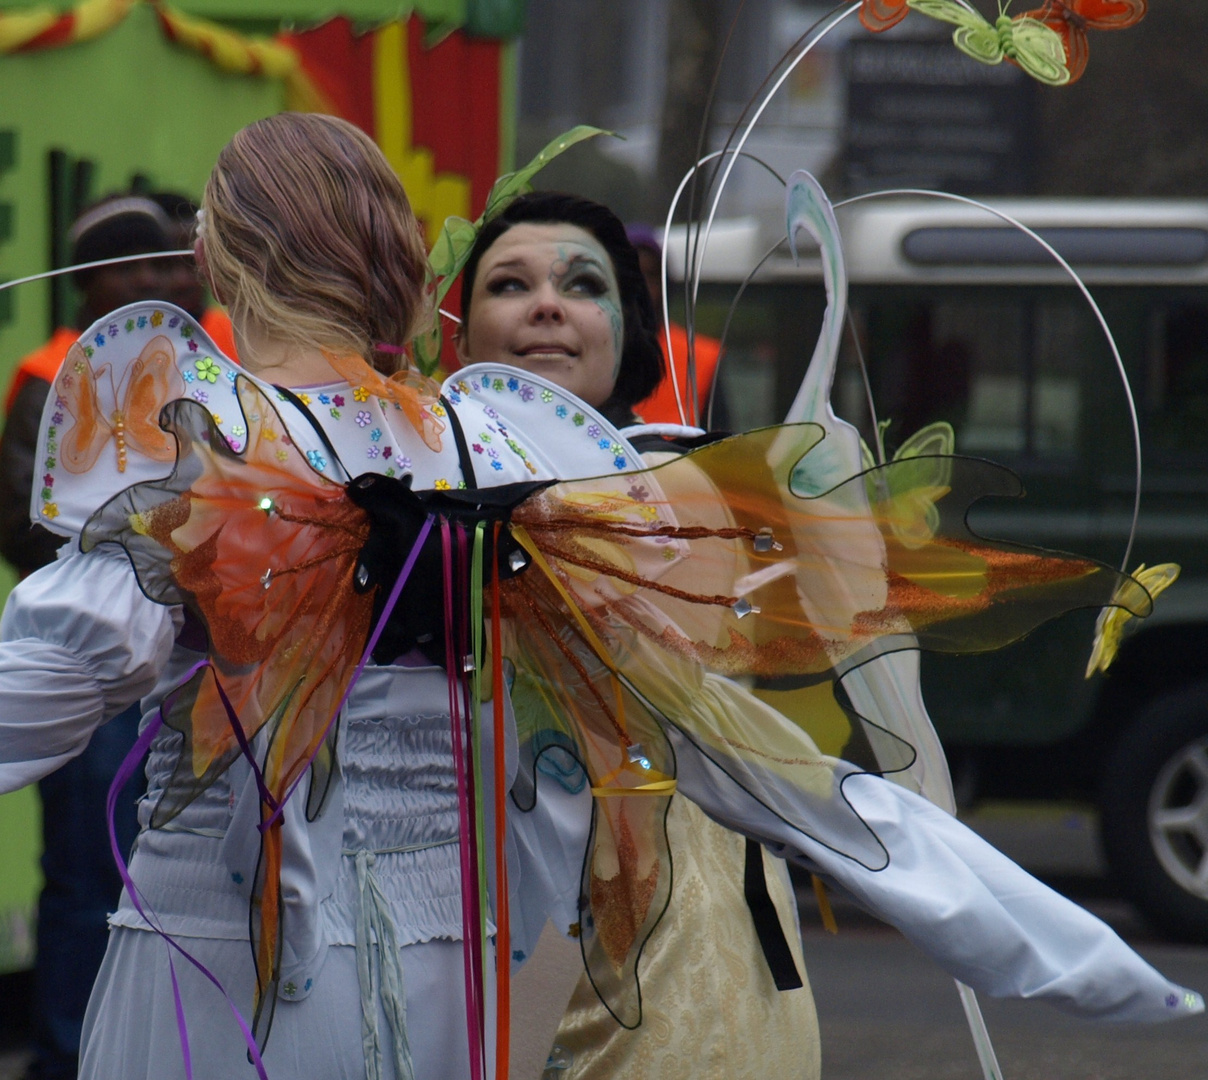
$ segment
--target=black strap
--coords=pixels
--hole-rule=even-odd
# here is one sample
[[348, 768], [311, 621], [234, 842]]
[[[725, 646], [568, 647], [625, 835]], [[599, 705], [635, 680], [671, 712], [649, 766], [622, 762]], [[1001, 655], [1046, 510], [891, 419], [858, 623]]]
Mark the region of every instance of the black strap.
[[745, 860], [744, 893], [763, 952], [777, 989], [783, 991], [801, 988], [803, 983], [782, 928], [779, 918], [768, 891], [761, 844], [747, 838]]
[[274, 388], [288, 399], [307, 420], [318, 435], [323, 445], [348, 479], [352, 480], [352, 475], [345, 466], [325, 430], [304, 402], [292, 391], [288, 388], [274, 383]]
[[440, 401], [446, 412], [454, 437], [465, 485], [468, 490], [477, 490], [478, 486], [467, 442], [460, 421], [452, 406], [445, 396], [441, 395]]

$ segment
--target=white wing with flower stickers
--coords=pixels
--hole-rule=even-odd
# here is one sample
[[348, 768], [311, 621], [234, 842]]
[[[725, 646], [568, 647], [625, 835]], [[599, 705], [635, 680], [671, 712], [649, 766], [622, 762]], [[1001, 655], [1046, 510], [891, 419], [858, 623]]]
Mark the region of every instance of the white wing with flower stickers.
[[52, 385], [41, 420], [35, 457], [38, 479], [31, 493], [30, 519], [61, 535], [75, 537], [96, 508], [130, 485], [169, 476], [176, 459], [175, 438], [159, 427], [159, 413], [171, 401], [190, 397], [209, 409], [218, 427], [234, 448], [239, 448], [246, 429], [233, 382], [240, 368], [220, 351], [198, 323], [183, 311], [167, 303], [141, 302], [116, 310], [84, 331], [69, 352]]

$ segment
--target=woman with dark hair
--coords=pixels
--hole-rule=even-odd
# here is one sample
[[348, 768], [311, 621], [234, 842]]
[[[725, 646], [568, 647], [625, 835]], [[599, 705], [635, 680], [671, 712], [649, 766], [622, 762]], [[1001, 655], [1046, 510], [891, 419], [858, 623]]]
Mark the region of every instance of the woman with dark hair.
[[[821, 752], [805, 730], [814, 719], [825, 729], [829, 694], [797, 703], [818, 716], [789, 718], [709, 663], [678, 665], [643, 642], [687, 633], [661, 608], [641, 631], [630, 630], [646, 603], [629, 593], [642, 552], [590, 531], [564, 582], [587, 581], [585, 603], [608, 607], [607, 590], [593, 583], [615, 566], [616, 613], [598, 615], [602, 626], [615, 627], [614, 647], [662, 710], [661, 732], [674, 749], [675, 789], [664, 822], [673, 880], [665, 911], [639, 950], [640, 1008], [625, 1008], [612, 981], [620, 951], [599, 946], [601, 921], [626, 921], [607, 901], [626, 840], [608, 813], [611, 791], [597, 766], [569, 763], [556, 737], [537, 730], [522, 749], [511, 826], [518, 841], [520, 889], [554, 896], [546, 905], [559, 936], [529, 924], [520, 936], [537, 954], [519, 975], [520, 1007], [551, 992], [582, 952], [588, 970], [564, 989], [570, 1003], [553, 1040], [546, 1078], [603, 1080], [614, 1077], [817, 1077], [820, 1067], [817, 1021], [803, 967], [795, 908], [783, 861], [716, 822], [732, 826], [833, 881], [965, 982], [995, 996], [1044, 997], [1085, 1016], [1154, 1021], [1203, 1010], [1199, 996], [1173, 986], [1137, 958], [1107, 927], [1036, 881], [947, 814], [900, 785]], [[519, 198], [481, 231], [463, 278], [463, 321], [457, 336], [460, 385], [526, 383], [501, 376], [509, 368], [548, 380], [626, 425], [660, 368], [646, 286], [618, 221], [604, 207], [570, 196], [539, 193]], [[650, 453], [646, 463], [671, 462], [626, 488], [607, 474], [585, 486], [618, 508], [627, 495], [658, 518], [664, 513], [703, 531], [728, 527], [758, 503], [759, 473], [790, 468], [767, 443], [744, 436], [763, 448], [725, 481], [735, 485], [733, 517], [723, 508], [702, 459], [727, 444], [706, 448], [693, 460]], [[820, 528], [835, 527], [855, 551], [849, 577], [813, 558], [806, 533], [795, 533], [796, 559], [817, 571], [762, 594], [767, 605], [831, 587], [864, 597], [857, 511], [819, 498]], [[561, 476], [588, 475], [569, 459], [577, 436], [551, 390], [551, 423], [529, 429]], [[666, 595], [687, 588], [702, 596], [731, 592], [700, 558], [689, 575], [656, 582]], [[640, 426], [624, 427], [614, 436], [595, 424], [618, 469], [625, 467]], [[517, 716], [540, 712], [518, 677], [512, 693]], [[732, 624], [708, 642], [752, 643]], [[794, 478], [811, 460], [804, 449], [790, 453]], [[629, 760], [648, 770], [644, 748], [629, 745]], [[752, 754], [745, 765], [723, 764], [733, 750]], [[816, 608], [802, 621], [821, 628], [827, 621]], [[795, 790], [780, 783], [783, 768], [793, 770]], [[567, 881], [561, 894], [545, 880], [559, 874]], [[636, 891], [656, 888], [634, 870]], [[762, 574], [785, 570], [773, 554]], [[739, 555], [735, 576], [753, 569]], [[596, 848], [583, 864], [589, 834]], [[568, 457], [558, 469], [558, 440]], [[875, 543], [867, 560], [880, 566]]]
[[[619, 219], [603, 205], [576, 196], [552, 192], [535, 192], [516, 199], [482, 228], [462, 273], [462, 329], [456, 338], [462, 364], [491, 359], [542, 374], [587, 401], [620, 428], [636, 422], [631, 407], [648, 396], [663, 378], [664, 362], [657, 335], [659, 327], [636, 254]], [[519, 350], [509, 347], [486, 318], [471, 319], [476, 300], [526, 293], [534, 273], [542, 271], [555, 289], [569, 298], [586, 298], [601, 312], [612, 303], [605, 316], [619, 352], [596, 370], [561, 345], [544, 355], [532, 340]], [[528, 248], [541, 243], [545, 266], [526, 265]], [[489, 255], [491, 267], [480, 276], [480, 262]], [[503, 280], [511, 269], [518, 271], [515, 280]], [[604, 285], [613, 285], [613, 297]]]
[[[673, 797], [665, 824], [675, 872], [671, 903], [642, 952], [641, 979], [644, 1022], [630, 1031], [611, 1017], [583, 970], [577, 945], [538, 955], [532, 972], [520, 970], [517, 1009], [554, 960], [580, 974], [555, 1038], [554, 1061], [563, 1063], [559, 1078], [661, 1077], [675, 1074], [739, 1079], [758, 1066], [761, 1075], [813, 1080], [821, 1070], [817, 1018], [804, 970], [796, 907], [786, 865], [754, 843], [710, 820], [692, 801]], [[662, 377], [663, 357], [657, 339], [658, 324], [635, 251], [618, 219], [605, 206], [572, 195], [538, 192], [519, 197], [482, 229], [462, 276], [462, 323], [455, 340], [462, 364], [505, 364], [539, 375], [572, 392], [623, 430], [635, 422], [632, 405], [648, 396]], [[770, 933], [785, 947], [773, 958], [766, 957], [761, 935]], [[756, 895], [774, 900], [766, 908], [749, 904], [747, 882]], [[547, 978], [551, 987], [571, 986], [562, 971]], [[582, 784], [582, 773], [561, 776], [568, 790]], [[772, 967], [788, 953], [792, 975]], [[655, 453], [645, 459], [653, 465], [668, 455]]]

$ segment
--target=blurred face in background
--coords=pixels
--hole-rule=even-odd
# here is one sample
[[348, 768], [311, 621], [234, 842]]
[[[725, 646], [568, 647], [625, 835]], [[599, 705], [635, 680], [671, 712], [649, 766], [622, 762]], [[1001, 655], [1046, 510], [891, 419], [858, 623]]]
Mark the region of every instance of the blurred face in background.
[[148, 259], [116, 264], [91, 271], [82, 287], [84, 297], [80, 321], [85, 326], [115, 309], [137, 301], [167, 299], [162, 263], [166, 260], [152, 260]]
[[620, 369], [624, 332], [620, 294], [612, 261], [602, 245], [588, 231], [571, 224], [519, 223], [502, 234], [480, 259], [473, 286], [470, 318], [457, 337], [457, 350], [461, 363], [500, 363], [520, 368], [548, 379], [595, 407], [603, 405], [610, 397]]
[[[206, 291], [194, 257], [190, 255], [160, 260], [162, 277], [162, 299], [174, 304], [187, 312], [195, 319], [200, 319], [206, 308]], [[188, 224], [180, 224], [172, 238], [172, 246], [193, 252], [193, 227]]]

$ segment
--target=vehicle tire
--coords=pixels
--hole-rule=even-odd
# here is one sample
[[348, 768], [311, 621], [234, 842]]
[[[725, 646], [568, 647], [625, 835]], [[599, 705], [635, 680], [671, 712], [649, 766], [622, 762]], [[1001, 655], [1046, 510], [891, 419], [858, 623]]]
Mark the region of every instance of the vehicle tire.
[[1149, 701], [1139, 712], [1111, 750], [1103, 773], [1100, 800], [1103, 847], [1109, 866], [1124, 895], [1133, 902], [1156, 929], [1173, 940], [1208, 944], [1208, 682], [1193, 685]]

